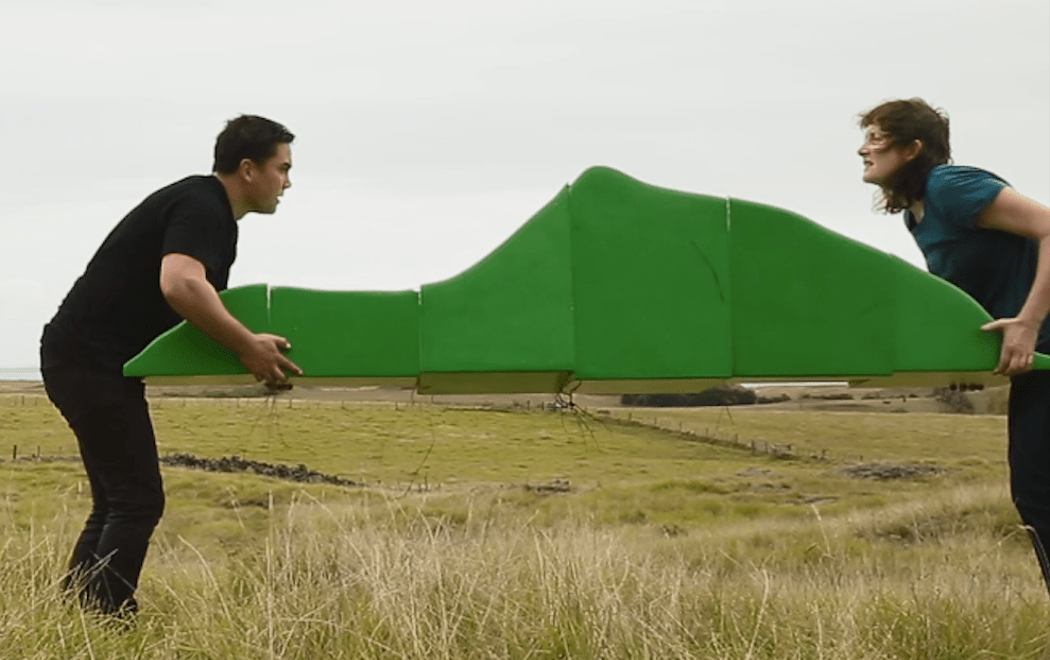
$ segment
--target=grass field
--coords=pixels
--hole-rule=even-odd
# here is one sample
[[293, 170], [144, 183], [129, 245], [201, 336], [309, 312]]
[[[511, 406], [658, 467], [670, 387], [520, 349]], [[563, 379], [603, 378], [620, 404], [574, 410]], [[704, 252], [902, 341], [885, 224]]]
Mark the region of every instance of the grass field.
[[[143, 610], [134, 631], [116, 631], [64, 605], [55, 586], [89, 503], [83, 471], [76, 460], [49, 460], [74, 453], [72, 435], [46, 400], [0, 397], [0, 658], [614, 658], [883, 659], [1042, 658], [1048, 639], [1050, 608], [1030, 546], [1006, 494], [1005, 421], [1000, 416], [831, 412], [781, 408], [677, 409], [500, 410], [428, 405], [249, 399], [156, 399], [153, 410], [162, 454], [184, 452], [203, 457], [233, 456], [307, 467], [361, 483], [354, 488], [298, 483], [259, 476], [164, 468], [169, 508], [156, 533], [138, 594]], [[15, 445], [22, 456], [39, 453], [41, 460], [12, 460]]]

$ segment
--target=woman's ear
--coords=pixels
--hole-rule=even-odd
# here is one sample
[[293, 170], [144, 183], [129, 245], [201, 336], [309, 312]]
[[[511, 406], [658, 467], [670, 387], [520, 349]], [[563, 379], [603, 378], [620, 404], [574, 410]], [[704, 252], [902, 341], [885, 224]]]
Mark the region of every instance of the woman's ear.
[[904, 154], [906, 161], [910, 162], [920, 155], [924, 148], [923, 141], [916, 139], [904, 147]]

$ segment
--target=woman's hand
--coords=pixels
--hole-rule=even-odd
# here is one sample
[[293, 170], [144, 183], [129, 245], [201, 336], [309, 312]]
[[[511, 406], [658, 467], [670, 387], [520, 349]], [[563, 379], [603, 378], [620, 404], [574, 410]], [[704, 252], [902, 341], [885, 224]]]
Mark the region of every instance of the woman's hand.
[[1035, 348], [1038, 337], [1039, 325], [1031, 323], [1019, 318], [1008, 318], [989, 322], [980, 328], [986, 332], [1000, 331], [1003, 337], [1000, 359], [994, 373], [1008, 376], [1012, 376], [1032, 370]]

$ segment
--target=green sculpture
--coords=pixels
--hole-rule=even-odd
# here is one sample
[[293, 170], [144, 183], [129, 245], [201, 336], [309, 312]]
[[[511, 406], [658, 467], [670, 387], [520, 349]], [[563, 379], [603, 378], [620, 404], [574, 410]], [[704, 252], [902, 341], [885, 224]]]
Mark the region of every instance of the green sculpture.
[[[646, 185], [610, 168], [589, 168], [488, 256], [457, 276], [407, 292], [318, 291], [255, 285], [227, 290], [222, 297], [232, 313], [254, 331], [278, 333], [292, 341], [289, 357], [305, 370], [301, 382], [414, 386], [425, 393], [535, 392], [694, 392], [725, 381], [848, 381], [855, 384], [936, 385], [1007, 382], [991, 373], [998, 361], [1000, 338], [979, 329], [990, 317], [972, 298], [952, 285], [901, 260], [837, 234], [792, 213], [759, 204], [674, 191]], [[232, 381], [252, 379], [235, 356], [184, 322], [158, 338], [125, 366], [125, 374], [174, 383], [184, 378]], [[1036, 368], [1050, 369], [1050, 356], [1036, 355]]]

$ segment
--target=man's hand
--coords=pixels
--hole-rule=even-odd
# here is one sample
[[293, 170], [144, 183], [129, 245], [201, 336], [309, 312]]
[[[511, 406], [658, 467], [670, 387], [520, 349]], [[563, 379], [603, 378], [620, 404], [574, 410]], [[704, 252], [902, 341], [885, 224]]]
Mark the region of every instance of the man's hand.
[[988, 332], [1001, 331], [1003, 337], [1000, 360], [993, 373], [1002, 375], [1013, 376], [1031, 370], [1033, 363], [1035, 347], [1037, 342], [1039, 326], [1018, 318], [1009, 318], [993, 321], [982, 326], [981, 329]]
[[247, 342], [239, 356], [242, 363], [256, 379], [270, 385], [285, 383], [287, 379], [286, 371], [297, 375], [303, 375], [302, 369], [282, 354], [292, 347], [286, 338], [266, 333], [258, 333], [253, 335], [251, 341]]
[[281, 353], [292, 347], [286, 338], [266, 333], [254, 333], [230, 314], [223, 304], [218, 293], [206, 278], [206, 267], [193, 257], [177, 253], [171, 253], [164, 256], [161, 263], [160, 282], [161, 292], [173, 309], [205, 334], [236, 354], [255, 379], [271, 385], [287, 383], [287, 372], [302, 376], [302, 370]]

